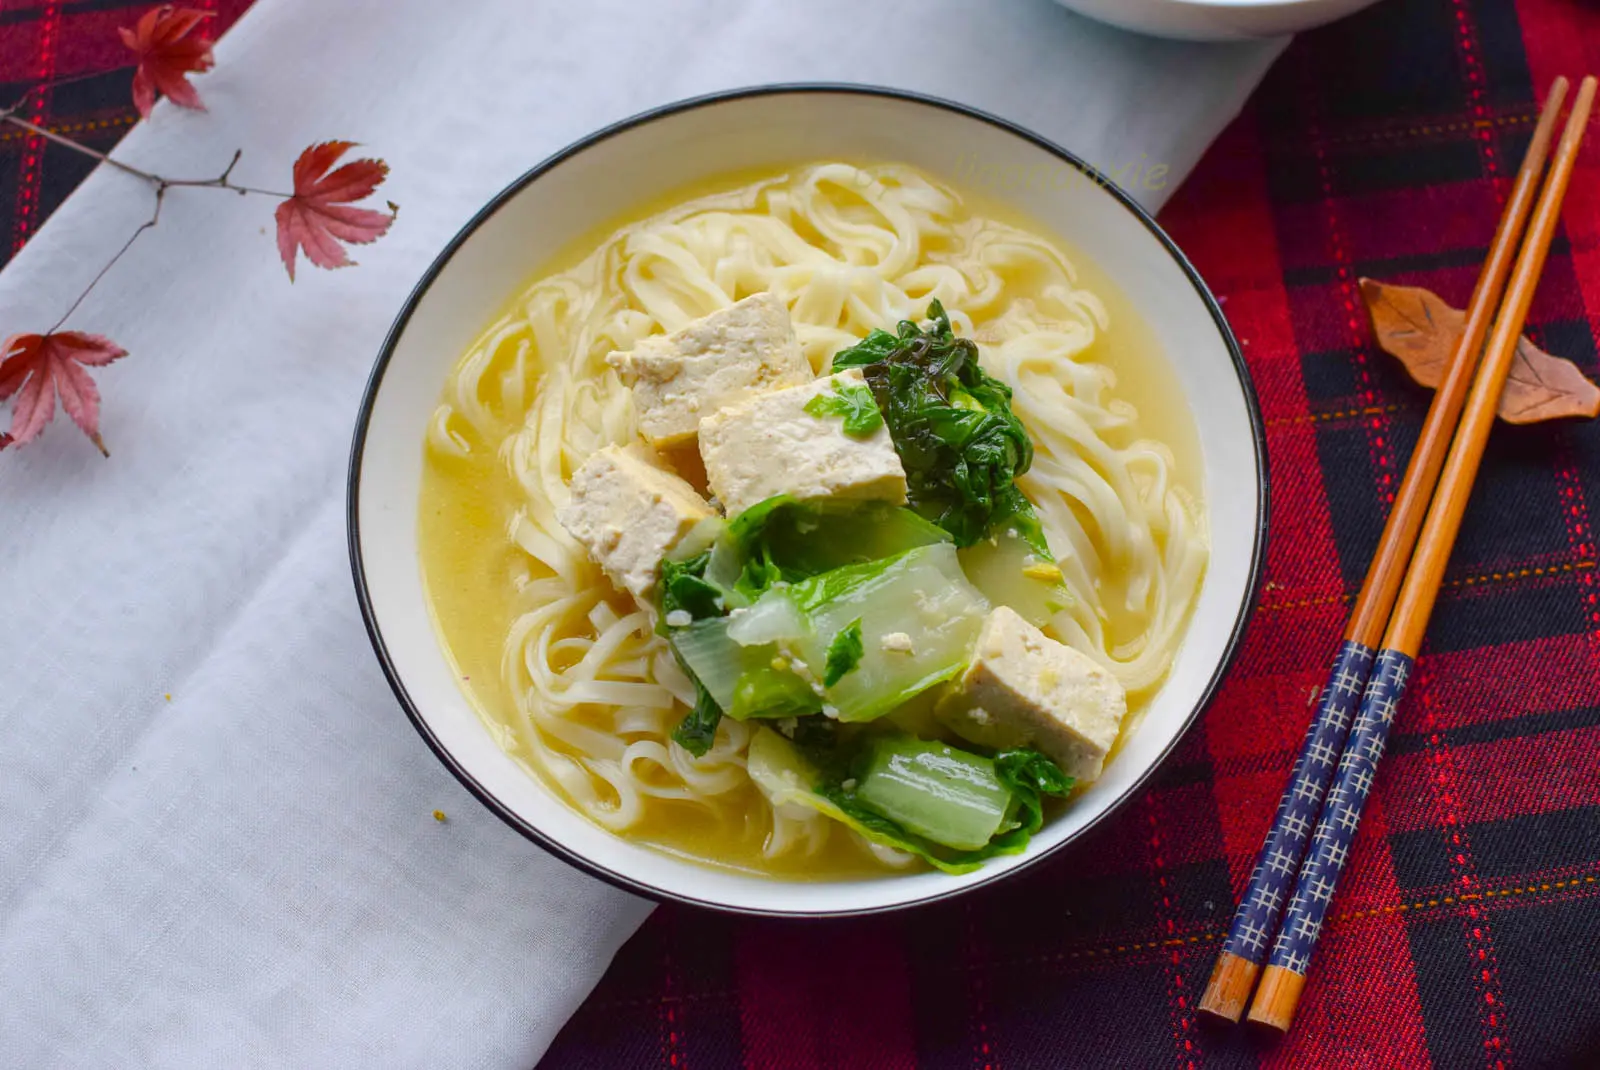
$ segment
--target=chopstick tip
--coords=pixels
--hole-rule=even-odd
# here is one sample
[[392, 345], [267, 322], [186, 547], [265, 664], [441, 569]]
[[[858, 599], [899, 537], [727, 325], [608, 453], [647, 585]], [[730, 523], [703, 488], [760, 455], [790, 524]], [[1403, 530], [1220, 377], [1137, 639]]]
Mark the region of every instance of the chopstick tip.
[[[1597, 78], [1592, 75], [1586, 75], [1582, 80], [1568, 116], [1567, 125], [1562, 134], [1561, 147], [1557, 157], [1576, 153], [1580, 142], [1585, 135], [1597, 89]], [[1565, 161], [1565, 166], [1570, 177], [1571, 161]], [[1564, 162], [1558, 158], [1558, 166]], [[1561, 192], [1565, 192], [1564, 185]]]
[[1259, 965], [1225, 950], [1219, 956], [1198, 1008], [1203, 1014], [1232, 1023], [1237, 1023], [1244, 1013], [1259, 970]]
[[1286, 1034], [1292, 1023], [1298, 1002], [1306, 982], [1306, 976], [1275, 965], [1269, 965], [1263, 972], [1261, 982], [1249, 1011], [1247, 1022], [1264, 1027]]

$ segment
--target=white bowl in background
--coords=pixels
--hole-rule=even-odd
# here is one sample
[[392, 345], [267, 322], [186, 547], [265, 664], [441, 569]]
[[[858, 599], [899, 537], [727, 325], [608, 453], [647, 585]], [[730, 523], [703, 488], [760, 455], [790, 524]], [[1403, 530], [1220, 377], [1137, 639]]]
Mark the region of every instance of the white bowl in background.
[[1371, 5], [1377, 0], [1056, 0], [1070, 9], [1122, 28], [1164, 37], [1213, 41], [1273, 37], [1310, 29], [1336, 20]]
[[[843, 915], [886, 910], [948, 897], [1018, 872], [1068, 843], [1135, 795], [1212, 696], [1236, 650], [1257, 590], [1265, 544], [1266, 470], [1262, 423], [1237, 344], [1210, 292], [1174, 244], [1134, 202], [1069, 153], [1018, 127], [958, 105], [891, 91], [852, 86], [773, 86], [725, 93], [670, 105], [599, 131], [538, 165], [489, 203], [440, 254], [407, 301], [380, 352], [358, 417], [349, 476], [348, 529], [355, 583], [366, 623], [382, 667], [416, 728], [441, 759], [484, 804], [529, 838], [601, 878], [641, 894], [748, 913], [796, 916]], [[905, 873], [860, 880], [785, 882], [695, 864], [614, 835], [582, 816], [500, 749], [458, 685], [433, 629], [418, 564], [418, 517], [424, 431], [455, 361], [527, 278], [572, 240], [673, 189], [724, 174], [827, 158], [910, 163], [960, 189], [957, 166], [972, 153], [1001, 167], [1078, 173], [1082, 181], [1019, 184], [1004, 196], [1010, 207], [1068, 241], [1125, 291], [1156, 336], [1197, 420], [1212, 554], [1193, 619], [1168, 679], [1104, 773], [1039, 833], [1024, 853], [997, 858], [972, 874]]]

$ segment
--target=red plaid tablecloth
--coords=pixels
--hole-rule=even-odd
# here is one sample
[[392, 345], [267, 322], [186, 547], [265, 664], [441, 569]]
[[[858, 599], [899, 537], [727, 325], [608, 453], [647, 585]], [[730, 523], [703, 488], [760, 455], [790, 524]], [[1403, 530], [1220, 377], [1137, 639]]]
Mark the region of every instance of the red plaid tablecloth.
[[[1221, 298], [1246, 352], [1266, 418], [1274, 493], [1266, 587], [1240, 660], [1219, 698], [1144, 795], [1082, 843], [1020, 879], [953, 903], [891, 917], [834, 923], [754, 922], [669, 906], [656, 912], [552, 1047], [546, 1067], [1061, 1067], [1087, 1065], [1600, 1066], [1600, 600], [1595, 528], [1600, 522], [1600, 425], [1579, 423], [1497, 428], [1433, 623], [1290, 1038], [1276, 1043], [1198, 1022], [1194, 1008], [1249, 870], [1428, 401], [1372, 342], [1359, 301], [1359, 276], [1419, 284], [1464, 304], [1536, 114], [1535, 98], [1555, 75], [1600, 71], [1600, 7], [1590, 0], [1387, 0], [1365, 14], [1299, 39], [1162, 217]], [[145, 7], [112, 0], [0, 0], [0, 103], [41, 79], [91, 75], [38, 96], [29, 117], [108, 149], [133, 121], [126, 56], [113, 32]], [[1534, 340], [1600, 378], [1600, 139], [1590, 138], [1530, 321]], [[19, 248], [89, 169], [82, 157], [0, 128], [0, 258]], [[212, 0], [220, 33], [250, 0]]]

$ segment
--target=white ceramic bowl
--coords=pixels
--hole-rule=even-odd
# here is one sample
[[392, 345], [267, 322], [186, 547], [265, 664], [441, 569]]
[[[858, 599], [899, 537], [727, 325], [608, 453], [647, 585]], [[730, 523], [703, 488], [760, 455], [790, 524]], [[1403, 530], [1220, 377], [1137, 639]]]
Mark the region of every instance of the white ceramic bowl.
[[1102, 21], [1128, 29], [1160, 36], [1197, 40], [1230, 40], [1271, 37], [1302, 31], [1331, 22], [1371, 5], [1376, 0], [1057, 0], [1065, 6]]
[[448, 373], [458, 357], [526, 278], [571, 240], [667, 191], [714, 175], [825, 158], [908, 162], [961, 187], [951, 171], [966, 152], [1000, 164], [1093, 176], [1088, 166], [1064, 151], [1003, 121], [946, 102], [851, 86], [788, 86], [737, 91], [671, 105], [596, 133], [535, 167], [486, 206], [442, 252], [402, 309], [377, 361], [357, 423], [349, 480], [349, 538], [357, 591], [376, 652], [403, 708], [436, 754], [484, 803], [527, 837], [599, 876], [643, 894], [751, 913], [836, 916], [890, 909], [950, 896], [1014, 873], [1070, 842], [1136, 793], [1211, 697], [1235, 650], [1255, 594], [1264, 549], [1266, 506], [1265, 461], [1261, 422], [1236, 342], [1209, 291], [1168, 237], [1128, 198], [1099, 180], [1022, 184], [1007, 196], [1012, 206], [1090, 256], [1133, 300], [1158, 337], [1198, 423], [1213, 553], [1193, 621], [1167, 682], [1106, 772], [1019, 855], [1000, 857], [971, 875], [898, 874], [857, 881], [782, 882], [685, 862], [606, 832], [576, 812], [500, 750], [455, 681], [429, 621], [418, 563], [417, 530], [423, 435]]

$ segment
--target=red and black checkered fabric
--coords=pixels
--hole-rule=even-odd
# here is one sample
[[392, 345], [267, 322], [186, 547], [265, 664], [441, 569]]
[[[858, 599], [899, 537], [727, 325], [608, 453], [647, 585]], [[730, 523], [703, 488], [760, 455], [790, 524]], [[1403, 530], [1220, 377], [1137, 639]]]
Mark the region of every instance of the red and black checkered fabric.
[[[760, 1067], [1385, 1066], [1600, 1066], [1600, 598], [1595, 529], [1600, 523], [1600, 426], [1580, 422], [1496, 429], [1422, 657], [1329, 920], [1293, 1034], [1277, 1043], [1201, 1023], [1193, 1011], [1281, 787], [1429, 400], [1371, 341], [1356, 285], [1361, 275], [1426, 286], [1464, 304], [1536, 115], [1535, 98], [1555, 75], [1600, 71], [1600, 6], [1585, 0], [1388, 0], [1365, 14], [1298, 40], [1162, 217], [1220, 296], [1243, 343], [1264, 410], [1274, 487], [1267, 585], [1240, 659], [1220, 697], [1144, 794], [1080, 844], [1018, 879], [945, 905], [883, 918], [835, 923], [756, 922], [665, 906], [645, 925], [545, 1056], [546, 1067]], [[142, 7], [103, 0], [0, 0], [0, 88], [9, 100], [36, 79], [95, 73], [44, 96], [32, 118], [108, 148], [132, 121], [127, 62], [113, 31]], [[1530, 322], [1534, 340], [1600, 378], [1600, 138], [1583, 155]], [[87, 171], [80, 158], [0, 130], [0, 257], [20, 246]], [[219, 32], [248, 0], [217, 0]]]

